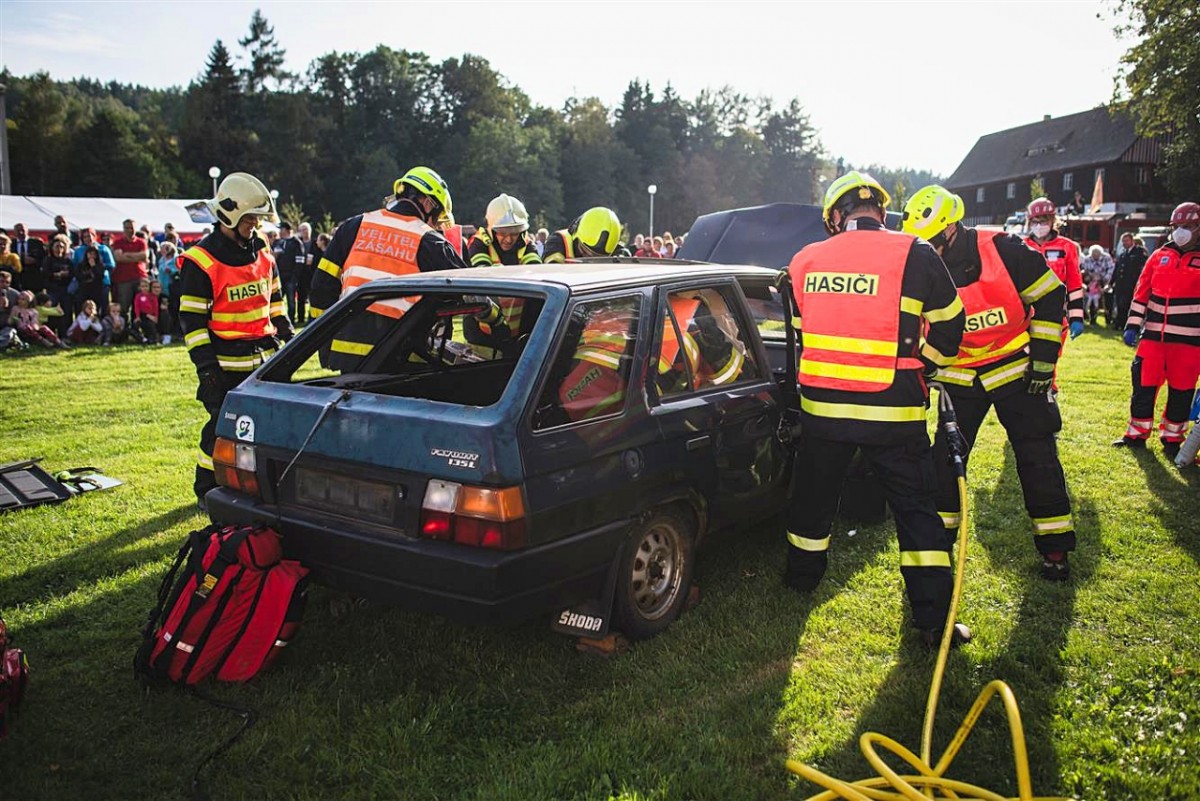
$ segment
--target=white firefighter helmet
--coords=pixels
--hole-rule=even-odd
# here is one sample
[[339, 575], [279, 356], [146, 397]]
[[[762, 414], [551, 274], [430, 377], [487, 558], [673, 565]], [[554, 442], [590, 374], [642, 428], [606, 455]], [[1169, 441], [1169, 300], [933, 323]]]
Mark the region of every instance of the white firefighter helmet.
[[500, 229], [505, 233], [518, 233], [527, 231], [529, 227], [528, 215], [524, 205], [520, 200], [506, 194], [501, 194], [489, 202], [486, 212], [487, 228], [492, 231]]
[[220, 222], [230, 228], [236, 227], [245, 214], [255, 214], [267, 221], [278, 224], [279, 220], [273, 200], [264, 184], [257, 178], [247, 173], [235, 172], [226, 176], [219, 186], [215, 198], [209, 202], [209, 208]]

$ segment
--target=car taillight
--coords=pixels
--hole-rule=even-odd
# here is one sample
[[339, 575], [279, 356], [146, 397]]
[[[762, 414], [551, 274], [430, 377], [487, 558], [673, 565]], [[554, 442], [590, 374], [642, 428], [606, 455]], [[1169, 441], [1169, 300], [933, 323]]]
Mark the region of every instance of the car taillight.
[[213, 452], [213, 467], [216, 481], [220, 485], [255, 496], [259, 496], [259, 488], [256, 475], [256, 454], [253, 445], [237, 442], [217, 437]]
[[522, 493], [519, 487], [497, 488], [475, 487], [441, 480], [432, 480], [428, 483], [422, 506], [420, 531], [423, 538], [448, 541], [471, 546], [503, 550], [512, 550], [525, 546], [525, 511]]

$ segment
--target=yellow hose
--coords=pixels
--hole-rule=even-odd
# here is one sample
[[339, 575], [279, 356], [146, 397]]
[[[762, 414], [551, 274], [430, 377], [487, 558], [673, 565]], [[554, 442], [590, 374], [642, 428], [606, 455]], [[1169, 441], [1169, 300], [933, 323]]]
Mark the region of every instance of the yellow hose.
[[[810, 797], [807, 801], [829, 801], [840, 798], [856, 801], [926, 801], [933, 798], [949, 798], [961, 801], [1015, 801], [983, 788], [945, 777], [946, 772], [985, 708], [995, 694], [1000, 696], [1009, 721], [1017, 779], [1019, 801], [1068, 801], [1064, 799], [1033, 797], [1024, 733], [1016, 700], [1011, 688], [1001, 680], [993, 680], [983, 689], [935, 766], [931, 766], [932, 736], [937, 705], [953, 635], [966, 561], [968, 516], [966, 480], [960, 473], [957, 480], [960, 503], [957, 564], [951, 601], [928, 696], [919, 757], [896, 741], [879, 733], [867, 732], [860, 737], [860, 748], [878, 776], [853, 782], [839, 780], [796, 760], [786, 760], [788, 770], [824, 788], [825, 792]], [[901, 776], [887, 765], [876, 749], [876, 745], [903, 760], [918, 773]]]

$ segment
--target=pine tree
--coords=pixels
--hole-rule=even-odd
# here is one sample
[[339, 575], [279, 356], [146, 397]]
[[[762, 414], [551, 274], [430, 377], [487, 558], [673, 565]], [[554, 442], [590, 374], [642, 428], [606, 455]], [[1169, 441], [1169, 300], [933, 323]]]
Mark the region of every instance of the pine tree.
[[252, 15], [249, 32], [245, 38], [238, 40], [240, 45], [248, 51], [250, 63], [248, 68], [242, 71], [248, 93], [252, 95], [266, 90], [266, 83], [268, 79], [274, 80], [277, 89], [284, 83], [296, 77], [283, 69], [286, 51], [275, 39], [274, 30], [260, 10], [256, 9]]

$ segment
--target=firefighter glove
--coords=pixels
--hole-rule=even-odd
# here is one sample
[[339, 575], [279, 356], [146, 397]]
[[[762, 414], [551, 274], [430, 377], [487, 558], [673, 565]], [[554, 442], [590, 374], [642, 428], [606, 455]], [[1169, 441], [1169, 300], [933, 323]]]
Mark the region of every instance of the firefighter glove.
[[1032, 361], [1027, 376], [1028, 383], [1027, 388], [1028, 393], [1036, 395], [1046, 393], [1051, 389], [1054, 372], [1054, 364], [1045, 362]]
[[1084, 324], [1082, 320], [1072, 320], [1069, 325], [1070, 335], [1070, 339], [1075, 339], [1083, 333], [1084, 329]]
[[1130, 347], [1135, 346], [1138, 332], [1136, 328], [1126, 328], [1123, 334], [1123, 340], [1126, 345]]
[[220, 406], [228, 390], [227, 379], [223, 370], [215, 366], [201, 368], [198, 372], [199, 384], [196, 396], [203, 404]]

